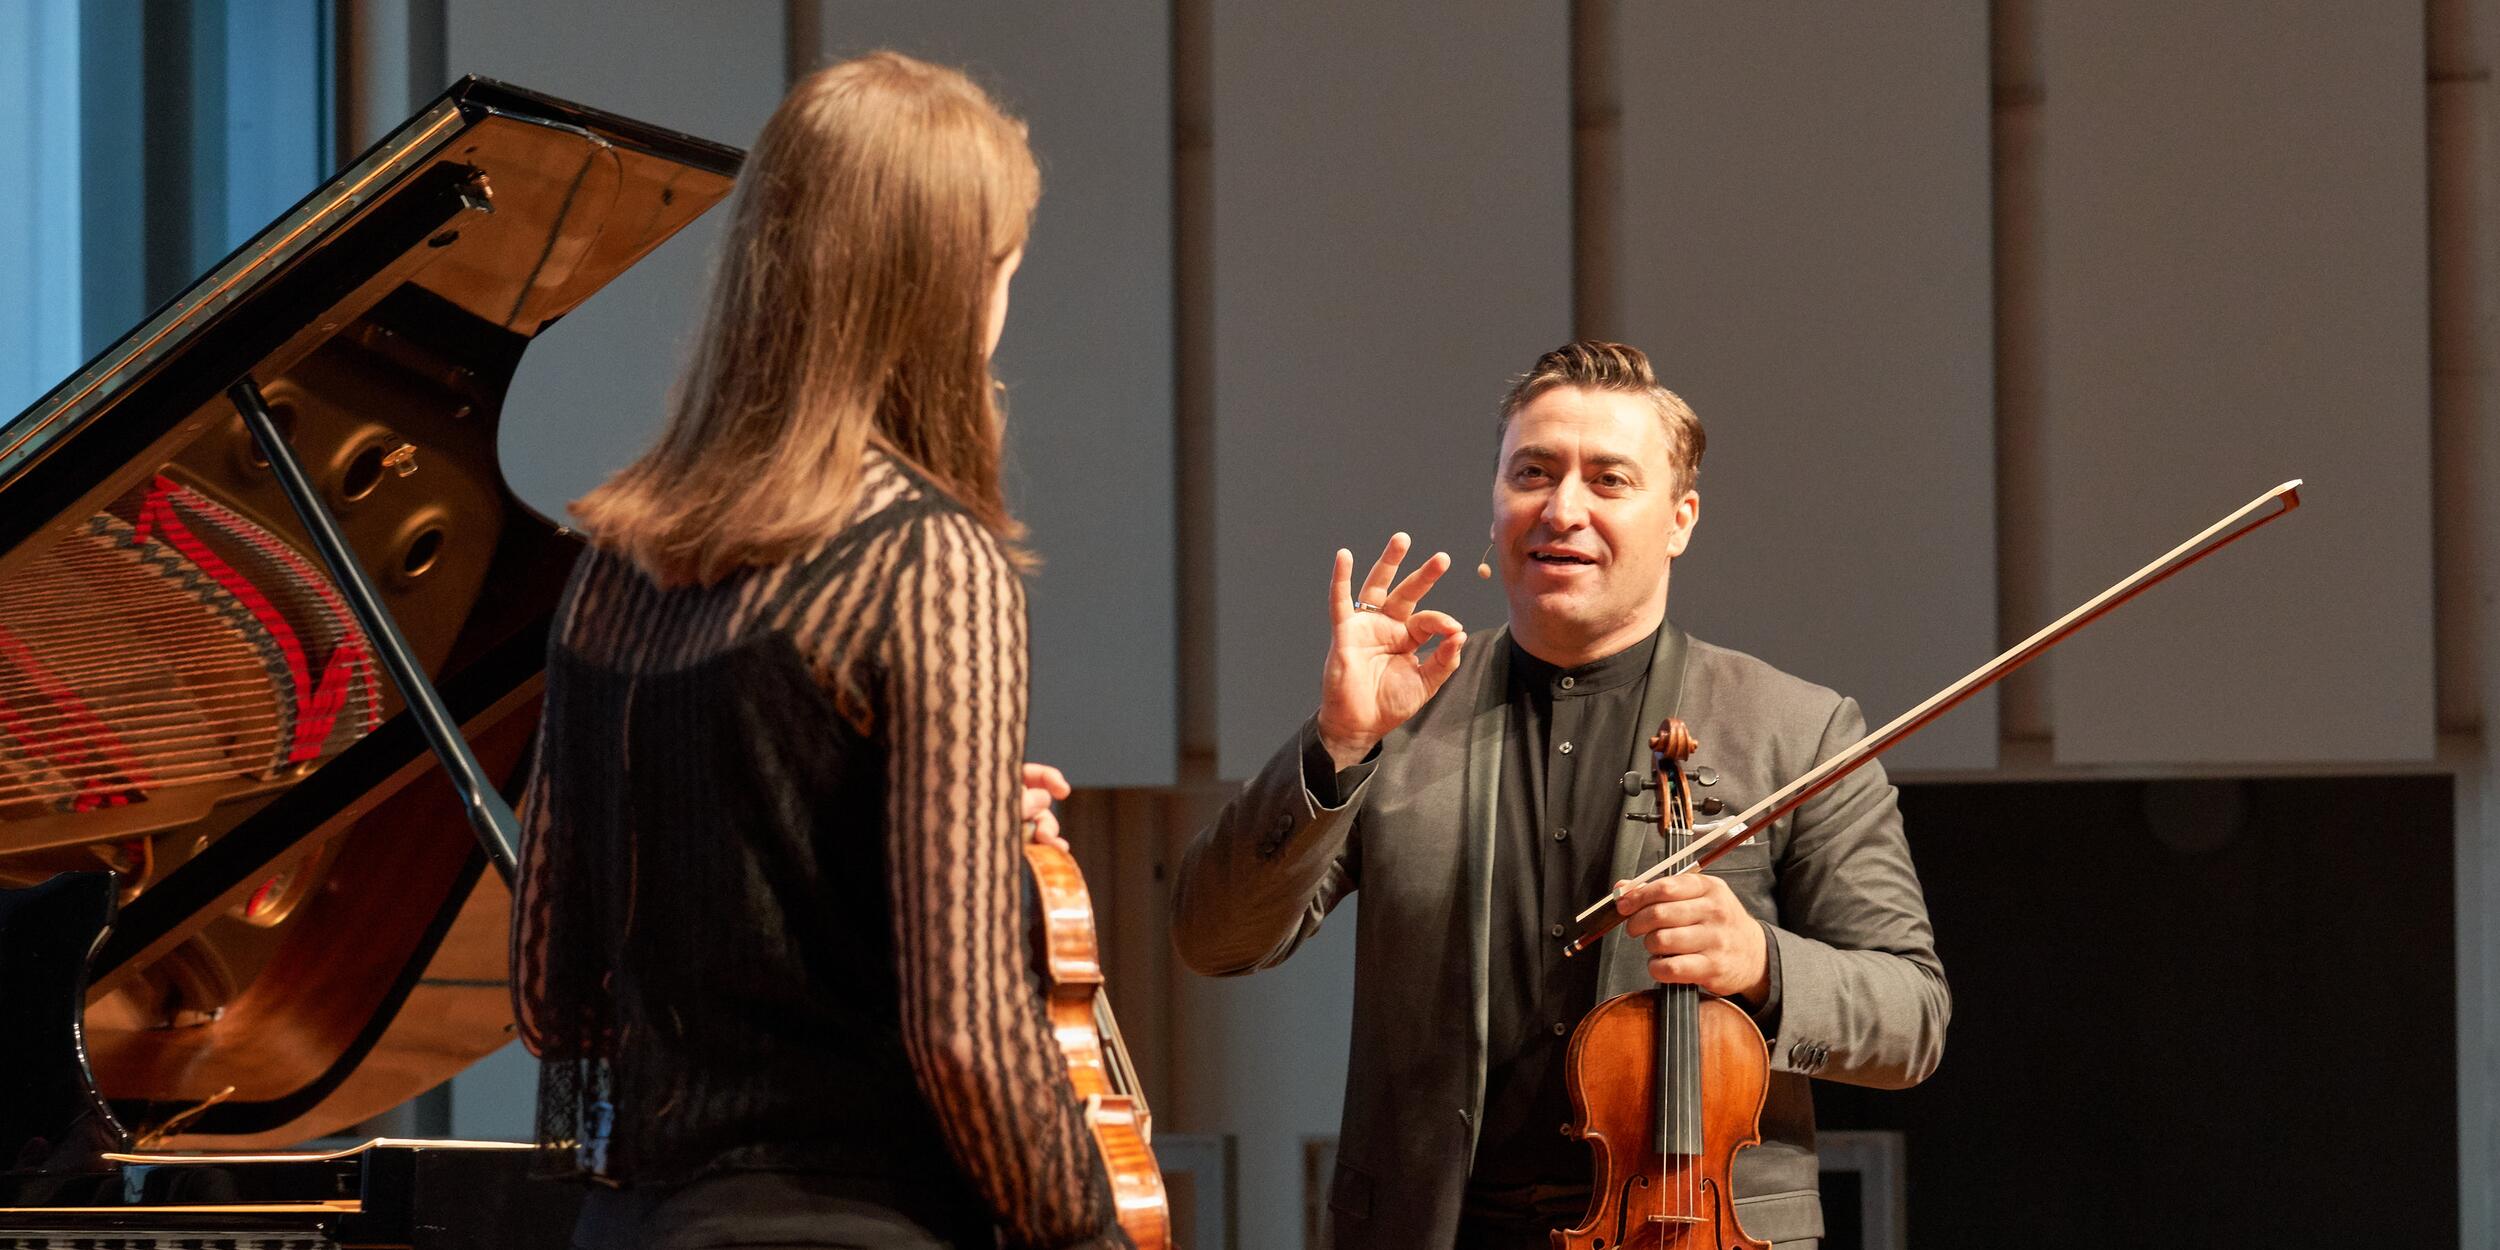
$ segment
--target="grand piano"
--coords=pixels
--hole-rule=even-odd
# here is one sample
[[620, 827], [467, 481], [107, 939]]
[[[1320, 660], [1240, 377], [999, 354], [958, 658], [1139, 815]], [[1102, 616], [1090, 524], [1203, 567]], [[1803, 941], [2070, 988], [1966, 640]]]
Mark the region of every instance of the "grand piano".
[[729, 193], [738, 151], [482, 79], [456, 85], [0, 432], [0, 1247], [561, 1246], [573, 1199], [565, 1188], [530, 1180], [531, 1150], [485, 1143], [383, 1141], [329, 1154], [285, 1153], [405, 1102], [511, 1039], [505, 963], [512, 796], [537, 721], [546, 625], [578, 541], [509, 493], [495, 459], [501, 404], [518, 359], [534, 337]]

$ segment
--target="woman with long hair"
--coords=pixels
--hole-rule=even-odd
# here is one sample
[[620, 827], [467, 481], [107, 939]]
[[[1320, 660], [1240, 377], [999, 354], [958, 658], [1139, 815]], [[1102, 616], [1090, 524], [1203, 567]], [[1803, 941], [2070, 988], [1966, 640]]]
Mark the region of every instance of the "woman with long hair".
[[544, 726], [527, 801], [512, 958], [519, 1030], [542, 1063], [538, 1137], [555, 1171], [596, 1179], [576, 1240], [597, 1247], [1122, 1245], [1104, 1172], [1049, 1033], [1027, 939], [1020, 825], [1027, 684], [1021, 538], [999, 488], [1001, 423], [989, 363], [1040, 185], [1023, 129], [960, 73], [882, 52], [830, 67], [797, 84], [767, 124], [744, 170], [705, 324], [657, 445], [572, 507], [590, 542], [559, 608], [550, 641]]

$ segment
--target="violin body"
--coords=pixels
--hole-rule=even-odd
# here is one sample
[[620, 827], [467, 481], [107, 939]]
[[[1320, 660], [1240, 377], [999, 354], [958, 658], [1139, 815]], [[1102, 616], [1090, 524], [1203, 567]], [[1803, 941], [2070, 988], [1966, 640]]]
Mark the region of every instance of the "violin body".
[[1565, 1061], [1575, 1120], [1565, 1131], [1590, 1144], [1595, 1167], [1590, 1209], [1580, 1226], [1552, 1233], [1553, 1250], [1767, 1250], [1767, 1244], [1744, 1234], [1737, 1217], [1730, 1178], [1736, 1151], [1759, 1143], [1759, 1121], [1767, 1087], [1767, 1046], [1758, 1028], [1742, 1010], [1722, 999], [1697, 995], [1692, 1039], [1705, 1096], [1691, 1113], [1698, 1129], [1698, 1153], [1662, 1152], [1660, 1130], [1659, 1015], [1671, 991], [1654, 989], [1618, 995], [1592, 1010], [1575, 1032]]
[[1150, 1117], [1105, 998], [1099, 944], [1089, 894], [1074, 858], [1056, 846], [1028, 841], [1024, 849], [1041, 900], [1041, 960], [1049, 986], [1048, 1013], [1072, 1085], [1109, 1176], [1120, 1226], [1138, 1250], [1169, 1250], [1169, 1201], [1150, 1144]]

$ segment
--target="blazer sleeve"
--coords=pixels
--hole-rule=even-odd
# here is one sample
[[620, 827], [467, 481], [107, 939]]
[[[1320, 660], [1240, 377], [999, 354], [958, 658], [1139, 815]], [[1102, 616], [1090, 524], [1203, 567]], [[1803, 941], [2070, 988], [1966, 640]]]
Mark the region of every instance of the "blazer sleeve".
[[1279, 964], [1318, 930], [1327, 913], [1358, 886], [1357, 819], [1371, 784], [1368, 767], [1336, 806], [1325, 805], [1306, 781], [1305, 758], [1316, 738], [1315, 725], [1308, 721], [1193, 839], [1181, 861], [1171, 900], [1171, 929], [1176, 950], [1187, 967], [1206, 976], [1238, 975]]
[[[1771, 927], [1774, 966], [1777, 1028], [1770, 1055], [1774, 1068], [1859, 1085], [1901, 1089], [1924, 1080], [1940, 1062], [1952, 1002], [1892, 787], [1880, 763], [1869, 763], [1799, 809], [1777, 871], [1778, 923]], [[1822, 732], [1814, 759], [1819, 763], [1865, 736], [1865, 722], [1855, 700], [1842, 698]]]

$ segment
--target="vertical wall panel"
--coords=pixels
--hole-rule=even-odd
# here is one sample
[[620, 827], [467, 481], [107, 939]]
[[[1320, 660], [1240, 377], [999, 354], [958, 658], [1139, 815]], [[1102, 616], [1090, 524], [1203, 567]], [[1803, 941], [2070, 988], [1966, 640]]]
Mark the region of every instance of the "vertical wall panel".
[[[1675, 575], [1669, 615], [1693, 632], [1859, 698], [1872, 724], [1888, 720], [1996, 652], [1987, 9], [1978, 2], [1875, 10], [1624, 4], [1615, 40], [1621, 86], [1620, 334], [1651, 354], [1663, 381], [1693, 404], [1711, 437], [1701, 479], [1702, 522]], [[1989, 694], [1933, 724], [1889, 757], [1894, 766], [1990, 767], [1996, 763], [1996, 704]]]
[[2302, 511], [2077, 637], [2050, 662], [2056, 757], [2060, 762], [2173, 764], [2428, 759], [2433, 747], [2422, 7], [2350, 0], [2258, 10], [2212, 0], [2043, 6], [2045, 404], [2052, 587], [2060, 600], [2079, 599], [2282, 479], [2307, 477]]
[[1482, 634], [1503, 620], [1500, 596], [1470, 575], [1489, 526], [1497, 405], [1507, 380], [1570, 334], [1568, 47], [1562, 7], [1494, 3], [1337, 5], [1301, 0], [1278, 5], [1217, 6], [1214, 15], [1214, 302], [1220, 773], [1248, 776], [1313, 708], [1328, 629], [1325, 599], [1330, 554], [1341, 545], [1357, 551], [1357, 578], [1393, 530], [1410, 531], [1423, 555], [1446, 547], [1460, 566], [1430, 601]]
[[954, 0], [902, 3], [831, 0], [819, 10], [826, 59], [884, 47], [965, 68], [1028, 123], [1045, 188], [996, 363], [1008, 392], [1009, 494], [1046, 565], [1030, 585], [1033, 662], [1032, 758], [1058, 764], [1081, 787], [1169, 785], [1176, 779], [1177, 659], [1173, 422], [1172, 164], [1169, 6], [1144, 0], [1078, 0], [1035, 6]]
[[[560, 0], [448, 0], [443, 33], [450, 75], [479, 74], [743, 148], [750, 143], [781, 94], [784, 54], [780, 7], [761, 4], [700, 8], [656, 0], [626, 0], [605, 6], [595, 22]], [[664, 400], [697, 323], [722, 213], [703, 217], [538, 338], [525, 353], [506, 400], [501, 427], [501, 466], [516, 495], [549, 516], [562, 519], [564, 505], [631, 459], [656, 434], [664, 415]], [[451, 1093], [454, 1131], [468, 1136], [525, 1140], [531, 1131], [537, 1064], [515, 1043], [460, 1075]], [[444, 84], [418, 83], [416, 93], [427, 99]]]
[[[1411, 531], [1423, 553], [1446, 547], [1462, 566], [1430, 600], [1484, 633], [1503, 619], [1498, 594], [1470, 574], [1488, 527], [1496, 406], [1506, 380], [1570, 334], [1568, 43], [1562, 7], [1493, 2], [1340, 5], [1294, 0], [1281, 4], [1212, 6], [1216, 568], [1187, 573], [1216, 579], [1220, 774], [1236, 778], [1252, 773], [1314, 707], [1328, 628], [1325, 597], [1330, 553], [1344, 545], [1368, 561], [1393, 529]], [[1196, 1131], [1240, 1133], [1242, 1245], [1299, 1245], [1301, 1137], [1337, 1131], [1349, 1023], [1353, 909], [1345, 906], [1288, 966], [1241, 981], [1188, 980], [1180, 989], [1182, 1099]]]
[[[448, 73], [479, 74], [741, 148], [749, 145], [783, 92], [783, 15], [779, 5], [690, 6], [663, 0], [627, 0], [602, 7], [595, 21], [561, 0], [449, 0], [445, 12]], [[562, 519], [564, 506], [638, 454], [663, 424], [667, 391], [687, 357], [725, 213], [708, 213], [538, 338], [526, 352], [507, 397], [501, 432], [502, 467], [515, 492], [544, 514]]]

